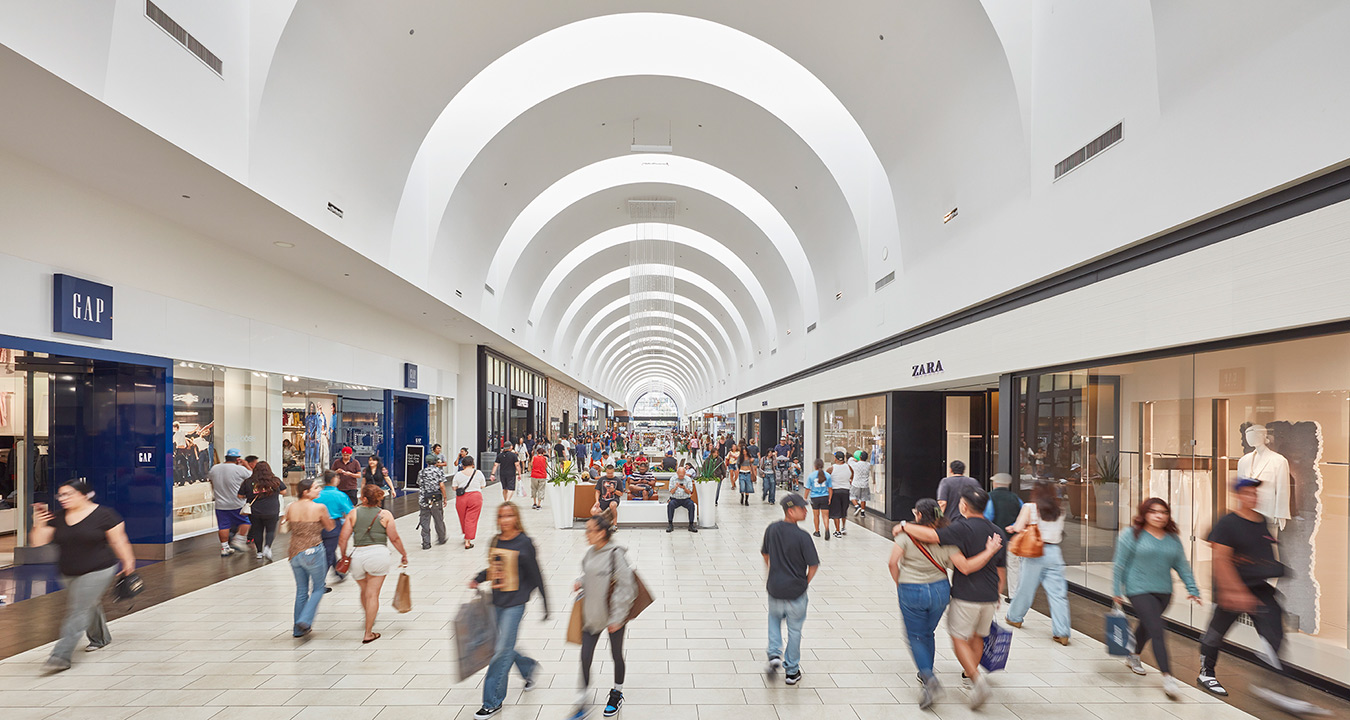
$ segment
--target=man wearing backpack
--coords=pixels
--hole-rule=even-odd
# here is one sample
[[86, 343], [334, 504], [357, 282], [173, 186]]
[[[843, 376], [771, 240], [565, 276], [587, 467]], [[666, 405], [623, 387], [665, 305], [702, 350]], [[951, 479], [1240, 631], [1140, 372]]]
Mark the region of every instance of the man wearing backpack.
[[444, 517], [445, 479], [444, 470], [438, 465], [428, 465], [422, 469], [418, 475], [418, 484], [419, 526], [421, 530], [422, 549], [426, 550], [431, 548], [431, 528], [434, 523], [437, 537], [437, 545], [443, 545], [448, 541]]

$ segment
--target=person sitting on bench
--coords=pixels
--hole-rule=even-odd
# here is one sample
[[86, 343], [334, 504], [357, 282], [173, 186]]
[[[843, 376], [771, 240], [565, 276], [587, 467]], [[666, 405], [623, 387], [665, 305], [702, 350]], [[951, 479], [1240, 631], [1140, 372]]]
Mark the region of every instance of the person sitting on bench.
[[689, 515], [688, 532], [698, 532], [695, 522], [695, 504], [692, 497], [694, 486], [692, 477], [688, 475], [684, 466], [679, 466], [676, 470], [676, 476], [670, 480], [670, 498], [667, 505], [668, 517], [668, 524], [666, 532], [674, 532], [673, 520], [676, 509], [682, 507], [687, 508]]
[[627, 479], [627, 491], [629, 500], [658, 500], [655, 484], [655, 475], [650, 471], [648, 462], [645, 457], [640, 457], [636, 460], [634, 472]]

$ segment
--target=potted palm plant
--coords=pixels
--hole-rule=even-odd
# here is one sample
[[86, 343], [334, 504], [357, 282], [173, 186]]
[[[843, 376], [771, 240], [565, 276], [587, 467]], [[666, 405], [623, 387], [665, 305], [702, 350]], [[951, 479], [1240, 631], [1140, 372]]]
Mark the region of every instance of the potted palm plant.
[[1098, 527], [1107, 530], [1117, 530], [1119, 525], [1119, 457], [1113, 453], [1108, 455], [1099, 456], [1096, 461], [1096, 473], [1093, 478], [1095, 501], [1095, 520]]
[[696, 469], [694, 478], [698, 501], [698, 520], [700, 527], [716, 527], [716, 509], [715, 500], [724, 470], [723, 462], [714, 454], [707, 457]]
[[547, 492], [556, 527], [560, 529], [569, 529], [573, 526], [575, 487], [580, 477], [573, 463], [563, 460], [555, 460], [549, 464]]

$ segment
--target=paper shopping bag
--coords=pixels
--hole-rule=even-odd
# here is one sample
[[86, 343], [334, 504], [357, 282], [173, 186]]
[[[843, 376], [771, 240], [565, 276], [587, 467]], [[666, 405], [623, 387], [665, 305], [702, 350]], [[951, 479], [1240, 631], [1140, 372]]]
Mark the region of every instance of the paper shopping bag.
[[458, 664], [459, 681], [463, 681], [488, 665], [494, 653], [497, 636], [497, 627], [489, 593], [478, 592], [474, 598], [462, 606], [456, 618], [454, 626]]
[[1133, 653], [1134, 645], [1134, 638], [1126, 615], [1119, 605], [1114, 605], [1111, 611], [1105, 617], [1105, 637], [1106, 647], [1109, 655], [1118, 656], [1126, 656]]
[[583, 613], [583, 601], [581, 596], [578, 596], [573, 605], [566, 638], [568, 643], [581, 645], [582, 641]]
[[412, 609], [410, 579], [406, 571], [400, 571], [392, 606], [398, 613], [407, 613]]

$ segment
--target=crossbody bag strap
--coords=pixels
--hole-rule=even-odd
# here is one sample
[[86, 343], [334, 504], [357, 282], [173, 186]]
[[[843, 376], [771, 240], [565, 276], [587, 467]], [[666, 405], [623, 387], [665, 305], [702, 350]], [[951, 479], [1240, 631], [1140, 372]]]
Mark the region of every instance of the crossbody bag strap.
[[911, 542], [933, 565], [945, 575], [948, 571], [948, 569], [936, 560], [933, 556], [922, 543], [910, 537]]
[[364, 532], [368, 540], [372, 539], [370, 534], [374, 524], [379, 518], [380, 513], [379, 509], [375, 509], [377, 510], [372, 520]]

